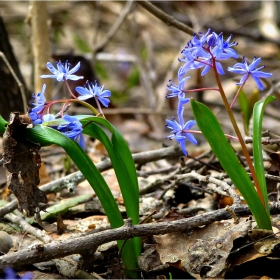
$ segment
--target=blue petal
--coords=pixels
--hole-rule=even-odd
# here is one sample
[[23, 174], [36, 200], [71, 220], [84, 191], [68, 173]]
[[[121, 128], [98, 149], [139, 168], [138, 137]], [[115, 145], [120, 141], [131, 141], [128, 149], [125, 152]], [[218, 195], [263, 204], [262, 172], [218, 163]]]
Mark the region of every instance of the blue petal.
[[192, 144], [197, 145], [197, 141], [194, 136], [190, 133], [186, 133], [186, 136], [187, 138]]
[[252, 76], [252, 77], [257, 84], [258, 88], [262, 91], [263, 91], [264, 87], [260, 79], [257, 77], [253, 75]]
[[76, 91], [80, 94], [83, 95], [89, 95], [94, 96], [94, 94], [88, 89], [84, 87], [78, 86], [80, 87], [76, 87]]
[[47, 62], [46, 66], [49, 70], [50, 71], [54, 74], [56, 75], [60, 72], [49, 62]]
[[70, 75], [78, 71], [80, 67], [80, 62], [78, 62], [76, 66], [70, 70], [67, 74]]

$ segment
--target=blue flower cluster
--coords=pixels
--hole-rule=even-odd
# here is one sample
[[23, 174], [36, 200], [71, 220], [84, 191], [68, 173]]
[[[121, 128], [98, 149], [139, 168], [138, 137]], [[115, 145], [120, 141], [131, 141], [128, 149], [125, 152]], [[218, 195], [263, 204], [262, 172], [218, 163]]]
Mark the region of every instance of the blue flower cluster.
[[[46, 85], [44, 84], [40, 93], [32, 95], [33, 100], [30, 104], [32, 108], [30, 108], [28, 113], [31, 119], [34, 124], [40, 124], [51, 121], [55, 119], [54, 115], [48, 113], [50, 107], [54, 104], [62, 100], [46, 102], [45, 93]], [[82, 124], [80, 122], [76, 117], [65, 114], [63, 117], [65, 124], [53, 127], [52, 128], [56, 129], [69, 138], [74, 140], [78, 142], [82, 148], [86, 147], [82, 132], [83, 130]], [[49, 61], [45, 66], [53, 73], [50, 75], [41, 75], [40, 78], [55, 78], [58, 82], [67, 82], [67, 80], [77, 80], [84, 78], [81, 76], [73, 75], [80, 69], [80, 62], [74, 67], [70, 70], [70, 65], [67, 61], [63, 64], [60, 60], [57, 64], [57, 70]], [[101, 102], [107, 108], [110, 102], [109, 97], [111, 96], [111, 92], [108, 90], [103, 90], [104, 86], [98, 86], [97, 81], [95, 84], [87, 82], [86, 87], [76, 87], [76, 91], [81, 95], [77, 97], [80, 100], [86, 100], [90, 98], [94, 97], [99, 107], [100, 107], [99, 102]], [[64, 102], [68, 102], [72, 100], [67, 100]]]
[[[205, 34], [201, 33], [195, 34], [193, 36], [181, 53], [183, 57], [178, 60], [184, 64], [178, 69], [178, 85], [171, 80], [167, 88], [167, 93], [166, 98], [178, 97], [178, 105], [177, 114], [179, 122], [175, 121], [166, 120], [167, 124], [166, 127], [172, 130], [167, 138], [176, 140], [180, 145], [184, 154], [187, 156], [187, 152], [185, 146], [185, 141], [188, 140], [193, 144], [197, 144], [197, 142], [191, 133], [198, 133], [197, 131], [189, 130], [196, 122], [192, 120], [185, 123], [183, 117], [184, 104], [188, 103], [190, 99], [185, 97], [186, 90], [184, 90], [186, 82], [191, 76], [184, 77], [186, 73], [190, 70], [203, 68], [201, 75], [202, 76], [206, 75], [211, 68], [219, 74], [221, 75], [225, 73], [222, 64], [218, 61], [222, 61], [231, 58], [237, 59], [239, 57], [237, 52], [232, 48], [239, 44], [236, 42], [231, 42], [232, 36], [231, 34], [226, 41], [224, 40], [223, 33], [217, 34], [209, 29]], [[250, 76], [253, 78], [260, 90], [265, 89], [260, 79], [261, 78], [269, 78], [272, 74], [259, 71], [265, 66], [257, 67], [261, 60], [261, 58], [254, 58], [250, 66], [245, 58], [243, 58], [243, 62], [237, 63], [232, 67], [228, 67], [228, 71], [236, 74], [243, 75], [238, 85], [242, 88]], [[198, 92], [201, 89], [197, 89]]]

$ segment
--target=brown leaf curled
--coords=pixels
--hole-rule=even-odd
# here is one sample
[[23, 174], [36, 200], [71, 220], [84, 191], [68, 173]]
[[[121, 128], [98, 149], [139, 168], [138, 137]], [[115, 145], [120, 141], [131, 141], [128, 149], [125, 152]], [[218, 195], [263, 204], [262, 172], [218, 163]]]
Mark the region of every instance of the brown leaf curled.
[[28, 216], [40, 211], [41, 205], [45, 205], [47, 202], [46, 194], [37, 187], [40, 183], [39, 170], [41, 162], [39, 153], [40, 146], [30, 142], [23, 137], [22, 130], [24, 129], [33, 127], [32, 121], [28, 115], [21, 115], [17, 112], [10, 114], [10, 120], [3, 137], [3, 151], [4, 167], [6, 168], [8, 188], [14, 193], [18, 200], [20, 210], [25, 210]]

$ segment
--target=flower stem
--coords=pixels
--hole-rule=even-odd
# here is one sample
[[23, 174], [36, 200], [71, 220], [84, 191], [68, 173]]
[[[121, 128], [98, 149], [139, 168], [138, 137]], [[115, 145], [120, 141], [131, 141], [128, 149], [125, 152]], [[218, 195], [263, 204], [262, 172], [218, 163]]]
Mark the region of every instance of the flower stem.
[[245, 84], [248, 79], [249, 75], [247, 77], [239, 88], [230, 106], [230, 108], [232, 108], [241, 90]]
[[254, 168], [249, 154], [247, 148], [243, 139], [240, 131], [238, 127], [235, 119], [227, 99], [224, 91], [217, 71], [215, 59], [213, 57], [213, 68], [215, 75], [216, 81], [218, 85], [222, 99], [230, 119], [235, 131], [240, 143], [245, 157], [249, 167], [258, 195], [265, 209], [265, 204], [264, 200], [256, 173]]
[[69, 92], [74, 99], [78, 99], [77, 98], [72, 92], [69, 85], [68, 81], [65, 79], [64, 80], [66, 85]]
[[[198, 134], [202, 134], [202, 133], [201, 131], [193, 130], [182, 130], [182, 132], [187, 133]], [[235, 136], [234, 136], [227, 134], [223, 134], [228, 138], [233, 139], [237, 141], [239, 141], [239, 139]]]

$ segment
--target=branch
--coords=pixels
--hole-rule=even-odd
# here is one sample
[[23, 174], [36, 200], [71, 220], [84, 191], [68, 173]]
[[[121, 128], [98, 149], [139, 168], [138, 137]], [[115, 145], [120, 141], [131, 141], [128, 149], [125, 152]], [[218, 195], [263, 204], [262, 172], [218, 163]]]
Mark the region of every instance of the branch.
[[136, 1], [136, 2], [152, 14], [156, 17], [162, 21], [166, 24], [170, 26], [172, 26], [192, 36], [195, 32], [193, 29], [177, 20], [167, 14], [161, 10], [159, 9], [148, 1], [146, 0], [138, 0], [140, 1]]
[[123, 10], [117, 19], [112, 27], [100, 43], [95, 47], [94, 48], [93, 53], [95, 53], [101, 50], [114, 35], [119, 29], [125, 19], [131, 10], [132, 7], [134, 3], [134, 1], [130, 0], [128, 0]]
[[[39, 247], [37, 246], [17, 252], [10, 253], [0, 257], [0, 270], [7, 266], [18, 268], [24, 265], [32, 264], [50, 260], [50, 259], [59, 258], [73, 254], [84, 254], [85, 251], [88, 251], [92, 248], [96, 248], [102, 244], [117, 240], [123, 240], [132, 238], [137, 236], [142, 237], [142, 236], [164, 234], [172, 232], [189, 231], [199, 226], [207, 225], [213, 222], [231, 218], [230, 213], [225, 208], [189, 218], [173, 221], [139, 225], [132, 226], [128, 223], [124, 226], [120, 228], [105, 231], [77, 238], [69, 238], [68, 240], [59, 242], [54, 242]], [[251, 214], [249, 209], [246, 205], [241, 207], [230, 207], [239, 216]], [[274, 214], [280, 211], [280, 203], [276, 203], [269, 208]]]

